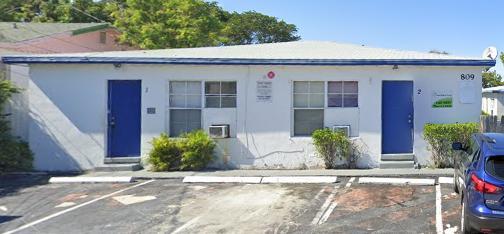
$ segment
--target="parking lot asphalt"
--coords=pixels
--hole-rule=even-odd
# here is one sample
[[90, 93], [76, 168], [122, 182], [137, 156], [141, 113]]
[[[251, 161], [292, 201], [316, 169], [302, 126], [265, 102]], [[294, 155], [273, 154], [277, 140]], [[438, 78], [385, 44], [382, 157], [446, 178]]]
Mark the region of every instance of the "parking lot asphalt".
[[[451, 183], [431, 186], [358, 184], [358, 178], [342, 177], [335, 184], [185, 184], [178, 180], [151, 180], [125, 184], [47, 184], [47, 177], [0, 177], [0, 233], [215, 233], [437, 233], [440, 229], [446, 233], [458, 233], [460, 214], [459, 196], [453, 192]], [[436, 195], [441, 198], [437, 204]], [[437, 212], [441, 215], [438, 219]]]

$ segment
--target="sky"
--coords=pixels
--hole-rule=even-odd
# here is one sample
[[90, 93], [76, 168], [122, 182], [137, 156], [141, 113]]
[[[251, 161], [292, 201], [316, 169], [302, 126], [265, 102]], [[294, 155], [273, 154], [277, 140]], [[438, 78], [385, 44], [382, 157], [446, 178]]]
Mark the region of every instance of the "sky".
[[[504, 1], [500, 0], [424, 0], [420, 1], [408, 0], [292, 0], [217, 0], [220, 6], [229, 11], [243, 12], [252, 10], [279, 18], [298, 27], [298, 34], [304, 40], [314, 40], [331, 41], [367, 45], [365, 46], [429, 52], [434, 49], [448, 52], [453, 55], [477, 57], [481, 57], [483, 50], [489, 46], [496, 46], [500, 54], [504, 49], [504, 24], [502, 10], [504, 6]], [[497, 72], [504, 75], [504, 67], [499, 60], [496, 67]]]

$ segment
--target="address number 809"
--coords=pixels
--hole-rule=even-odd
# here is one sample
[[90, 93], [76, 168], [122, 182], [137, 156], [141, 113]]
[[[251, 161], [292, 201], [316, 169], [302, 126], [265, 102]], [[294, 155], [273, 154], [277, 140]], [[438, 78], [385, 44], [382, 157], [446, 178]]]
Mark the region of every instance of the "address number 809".
[[462, 79], [460, 80], [473, 80], [475, 79], [475, 75], [473, 74], [461, 74], [460, 78]]

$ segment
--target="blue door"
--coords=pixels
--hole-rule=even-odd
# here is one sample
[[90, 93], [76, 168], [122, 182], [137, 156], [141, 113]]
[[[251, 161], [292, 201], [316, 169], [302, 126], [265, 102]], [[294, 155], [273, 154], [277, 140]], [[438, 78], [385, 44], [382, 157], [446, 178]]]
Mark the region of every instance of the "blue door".
[[108, 80], [108, 142], [107, 146], [108, 152], [108, 157], [119, 157], [140, 156], [141, 113], [141, 81], [137, 80]]
[[383, 81], [382, 90], [382, 154], [390, 154], [413, 153], [413, 81]]

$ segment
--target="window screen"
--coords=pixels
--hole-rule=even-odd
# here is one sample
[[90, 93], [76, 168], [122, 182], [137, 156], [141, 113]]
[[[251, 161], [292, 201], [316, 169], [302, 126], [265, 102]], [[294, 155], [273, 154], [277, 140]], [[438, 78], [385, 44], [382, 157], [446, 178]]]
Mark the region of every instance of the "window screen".
[[201, 111], [202, 105], [201, 82], [197, 81], [196, 82], [190, 81], [174, 81], [169, 83], [169, 90], [170, 120], [170, 136], [175, 137], [179, 136], [184, 133], [190, 132], [201, 128]]
[[323, 128], [324, 112], [324, 82], [320, 82], [294, 81], [293, 92], [294, 120], [294, 136], [310, 136], [314, 130]]
[[358, 82], [354, 81], [334, 81], [332, 82], [328, 82], [328, 107], [358, 107]]
[[315, 82], [296, 81], [294, 84], [294, 108], [324, 108], [324, 82]]
[[295, 109], [294, 112], [294, 135], [299, 136], [310, 136], [315, 130], [323, 128], [323, 120], [324, 112], [323, 110], [301, 109]]
[[207, 108], [235, 108], [237, 100], [237, 91], [236, 82], [205, 82], [205, 103]]
[[169, 89], [170, 97], [170, 107], [185, 108], [201, 108], [201, 82], [191, 82], [179, 81], [170, 82], [170, 91]]
[[190, 132], [201, 128], [201, 110], [195, 109], [174, 109], [170, 111], [170, 136], [179, 136], [184, 133]]

